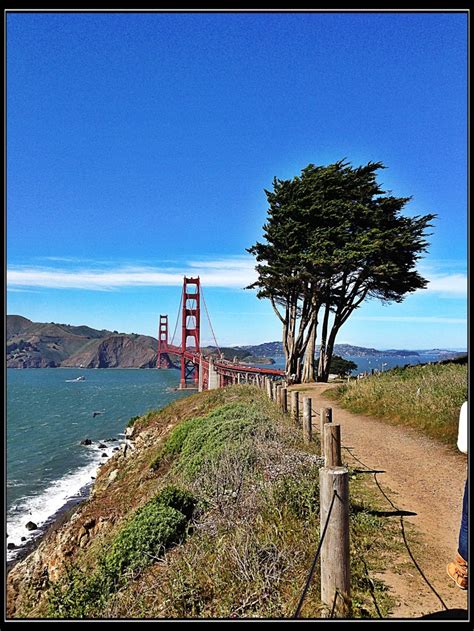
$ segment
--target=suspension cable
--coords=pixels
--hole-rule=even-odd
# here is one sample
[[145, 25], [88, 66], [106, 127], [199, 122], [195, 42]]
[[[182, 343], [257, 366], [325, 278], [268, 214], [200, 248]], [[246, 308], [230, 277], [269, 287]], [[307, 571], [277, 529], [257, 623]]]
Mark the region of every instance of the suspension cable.
[[179, 318], [181, 311], [183, 296], [184, 290], [184, 286], [181, 293], [180, 303], [179, 307], [174, 331], [171, 342], [171, 345], [174, 345], [174, 340], [176, 333], [179, 320]]
[[219, 353], [221, 352], [214, 332], [210, 318], [204, 296], [202, 285], [201, 284], [200, 289], [200, 290], [204, 305], [207, 317], [215, 344], [217, 349]]

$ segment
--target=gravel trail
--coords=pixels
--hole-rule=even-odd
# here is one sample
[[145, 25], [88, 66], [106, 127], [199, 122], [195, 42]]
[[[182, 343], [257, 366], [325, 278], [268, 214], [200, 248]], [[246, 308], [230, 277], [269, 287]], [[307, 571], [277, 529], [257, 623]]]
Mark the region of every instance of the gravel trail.
[[[467, 592], [456, 587], [446, 573], [446, 565], [456, 553], [464, 486], [467, 473], [467, 456], [422, 435], [412, 429], [393, 425], [373, 417], [353, 414], [341, 408], [332, 400], [324, 396], [324, 390], [335, 386], [326, 384], [313, 384], [309, 386], [296, 386], [303, 396], [311, 396], [314, 410], [324, 407], [333, 407], [333, 422], [340, 423], [344, 462], [362, 470], [361, 461], [369, 468], [382, 472], [375, 476], [387, 498], [387, 512], [394, 513], [387, 519], [396, 519], [405, 533], [407, 545], [397, 565], [399, 569], [389, 568], [380, 577], [390, 588], [397, 604], [392, 613], [392, 618], [417, 618], [428, 615], [455, 619], [467, 615]], [[372, 474], [367, 473], [371, 484], [380, 492]]]

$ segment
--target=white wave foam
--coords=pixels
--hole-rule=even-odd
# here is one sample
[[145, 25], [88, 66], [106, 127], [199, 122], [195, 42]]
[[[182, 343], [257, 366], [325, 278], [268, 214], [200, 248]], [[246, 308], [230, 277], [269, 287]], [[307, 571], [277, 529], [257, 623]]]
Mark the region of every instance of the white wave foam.
[[[79, 496], [80, 490], [92, 481], [92, 477], [96, 477], [98, 466], [106, 462], [115, 452], [108, 446], [107, 458], [103, 457], [104, 449], [97, 451], [90, 451], [90, 460], [87, 464], [52, 483], [49, 487], [39, 494], [20, 498], [16, 504], [12, 506], [7, 516], [7, 523], [8, 543], [14, 543], [16, 547], [12, 550], [7, 550], [7, 561], [13, 560], [18, 554], [22, 547], [42, 534], [41, 527], [71, 499]], [[38, 530], [30, 531], [25, 528], [27, 521], [32, 521], [38, 526]], [[116, 441], [114, 445], [121, 446], [124, 441]], [[25, 541], [21, 541], [21, 537], [25, 537]]]
[[7, 480], [7, 488], [9, 488], [25, 486], [25, 483], [17, 480], [12, 479], [8, 479], [10, 480]]

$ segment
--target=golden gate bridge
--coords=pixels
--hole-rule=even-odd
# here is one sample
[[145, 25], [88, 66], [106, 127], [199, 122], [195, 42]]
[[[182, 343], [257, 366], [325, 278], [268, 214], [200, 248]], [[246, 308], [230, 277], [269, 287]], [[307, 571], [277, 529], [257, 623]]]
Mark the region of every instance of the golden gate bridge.
[[[200, 391], [208, 389], [218, 388], [237, 383], [253, 383], [260, 384], [263, 377], [281, 378], [285, 375], [284, 371], [247, 365], [224, 359], [216, 340], [203, 294], [199, 277], [184, 277], [183, 287], [176, 326], [170, 343], [168, 336], [168, 315], [159, 315], [157, 368], [163, 368], [166, 360], [170, 363], [169, 355], [174, 355], [180, 358], [180, 368], [181, 372], [180, 389], [191, 388], [196, 388]], [[210, 355], [204, 356], [201, 350], [200, 342], [201, 322], [201, 297], [219, 356], [215, 358]], [[181, 315], [181, 344], [174, 344], [180, 313]], [[190, 338], [192, 344], [187, 346]]]

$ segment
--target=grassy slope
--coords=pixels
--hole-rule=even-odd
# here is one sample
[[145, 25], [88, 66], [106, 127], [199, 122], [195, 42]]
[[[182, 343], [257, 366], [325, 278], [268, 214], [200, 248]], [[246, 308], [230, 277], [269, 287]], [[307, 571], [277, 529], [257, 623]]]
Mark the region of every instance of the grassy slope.
[[467, 397], [467, 366], [452, 364], [428, 364], [421, 366], [413, 366], [402, 369], [395, 369], [357, 381], [353, 381], [325, 393], [337, 399], [339, 404], [353, 412], [373, 415], [391, 422], [415, 428], [433, 438], [455, 446], [457, 437], [459, 412], [461, 406]]
[[[259, 389], [249, 386], [237, 386], [201, 393], [135, 420], [137, 449], [118, 466], [118, 474], [112, 484], [107, 479], [117, 463], [104, 464], [87, 507], [88, 518], [114, 515], [114, 527], [83, 548], [77, 549], [62, 580], [51, 585], [41, 605], [24, 600], [16, 615], [29, 617], [152, 618], [247, 618], [285, 618], [293, 615], [319, 541], [319, 444], [303, 445], [299, 431]], [[391, 602], [382, 583], [369, 577], [387, 565], [398, 543], [393, 524], [377, 515], [375, 503], [355, 473], [351, 477], [351, 555], [354, 617], [386, 617]], [[319, 572], [315, 573], [301, 617], [319, 617]]]

